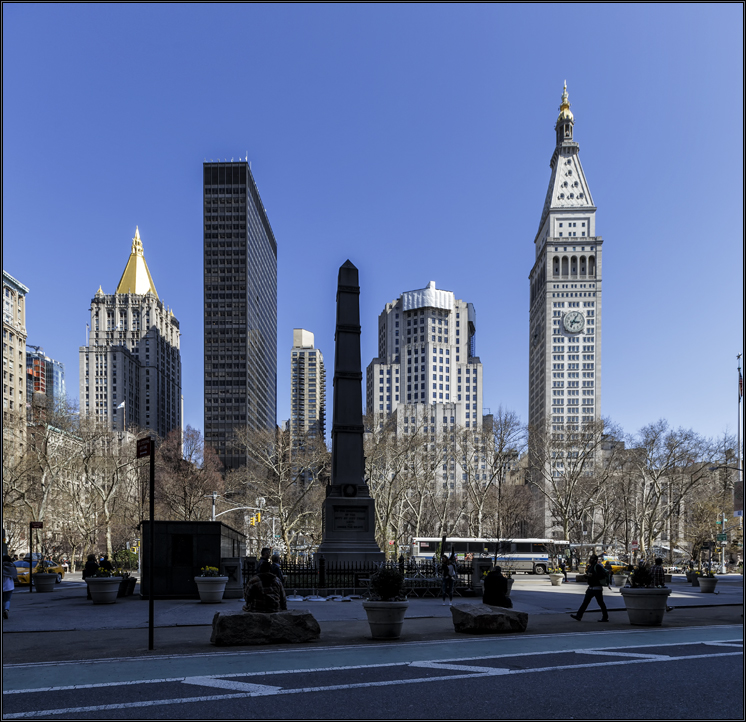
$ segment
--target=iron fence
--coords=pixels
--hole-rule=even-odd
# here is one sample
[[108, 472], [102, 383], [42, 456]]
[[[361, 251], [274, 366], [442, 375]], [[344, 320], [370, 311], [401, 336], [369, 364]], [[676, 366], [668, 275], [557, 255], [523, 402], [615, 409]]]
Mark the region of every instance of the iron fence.
[[[405, 576], [405, 589], [408, 594], [416, 596], [438, 596], [441, 590], [442, 576], [440, 565], [430, 560], [420, 561], [413, 559], [376, 563], [354, 562], [327, 562], [322, 556], [318, 560], [305, 562], [282, 561], [280, 567], [285, 578], [285, 587], [288, 593], [312, 594], [314, 593], [367, 594], [371, 575], [382, 568], [397, 569]], [[471, 592], [472, 570], [472, 562], [457, 563], [457, 579], [454, 590], [458, 594]], [[243, 561], [243, 574], [245, 580], [255, 573], [257, 563], [255, 559], [247, 557]]]

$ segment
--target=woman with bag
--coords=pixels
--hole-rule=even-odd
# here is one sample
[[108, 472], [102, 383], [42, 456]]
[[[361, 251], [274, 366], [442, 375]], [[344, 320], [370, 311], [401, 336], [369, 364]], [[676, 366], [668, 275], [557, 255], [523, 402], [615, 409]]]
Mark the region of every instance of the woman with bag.
[[3, 619], [9, 619], [10, 600], [15, 587], [15, 583], [18, 581], [17, 570], [9, 555], [4, 555], [2, 572], [3, 578], [2, 590], [3, 612]]
[[603, 599], [603, 587], [608, 585], [608, 579], [606, 571], [601, 564], [598, 563], [598, 557], [592, 554], [588, 562], [586, 570], [586, 576], [588, 584], [584, 599], [576, 614], [569, 615], [575, 620], [580, 621], [591, 600], [596, 599], [602, 612], [602, 617], [598, 622], [609, 622], [608, 610]]

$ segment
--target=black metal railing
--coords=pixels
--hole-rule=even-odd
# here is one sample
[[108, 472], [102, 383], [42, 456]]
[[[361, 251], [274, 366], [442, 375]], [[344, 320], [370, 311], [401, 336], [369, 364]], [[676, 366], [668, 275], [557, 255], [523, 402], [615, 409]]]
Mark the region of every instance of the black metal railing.
[[[368, 594], [371, 575], [381, 568], [399, 569], [405, 577], [405, 588], [408, 594], [416, 596], [437, 596], [441, 590], [442, 576], [440, 565], [430, 560], [425, 561], [409, 560], [388, 561], [381, 563], [349, 562], [328, 562], [321, 556], [316, 561], [302, 562], [283, 561], [280, 566], [285, 579], [285, 587], [288, 593], [329, 595], [333, 593], [346, 594]], [[460, 594], [471, 589], [472, 571], [472, 562], [457, 563], [457, 581], [455, 587], [456, 592]], [[256, 570], [256, 559], [247, 557], [243, 561], [244, 580], [253, 575]]]

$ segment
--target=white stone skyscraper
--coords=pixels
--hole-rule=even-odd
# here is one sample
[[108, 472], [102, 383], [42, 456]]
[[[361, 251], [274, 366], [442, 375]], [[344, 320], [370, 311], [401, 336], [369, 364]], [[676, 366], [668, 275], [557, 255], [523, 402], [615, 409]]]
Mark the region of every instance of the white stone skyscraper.
[[453, 292], [438, 289], [432, 280], [426, 288], [403, 293], [399, 298], [388, 303], [379, 317], [378, 355], [367, 367], [366, 392], [367, 412], [388, 417], [397, 411], [401, 427], [410, 417], [413, 424], [424, 419], [440, 427], [480, 428], [482, 421], [482, 365], [475, 353], [476, 314], [472, 304], [456, 299]]
[[529, 428], [541, 434], [551, 425], [555, 432], [565, 426], [590, 422], [600, 419], [601, 367], [602, 274], [602, 238], [596, 235], [594, 202], [579, 158], [579, 144], [573, 139], [574, 121], [565, 84], [556, 129], [556, 145], [550, 161], [551, 176], [535, 242], [535, 263], [530, 273]]
[[93, 417], [119, 432], [134, 425], [154, 431], [164, 439], [171, 430], [182, 429], [182, 413], [180, 339], [179, 321], [159, 297], [148, 269], [138, 228], [137, 228], [128, 261], [114, 294], [105, 294], [100, 286], [91, 302], [88, 346], [79, 348], [80, 370], [80, 415]]
[[291, 350], [291, 413], [290, 428], [292, 445], [295, 446], [307, 436], [317, 436], [323, 440], [325, 433], [326, 407], [324, 358], [322, 352], [314, 347], [314, 334], [304, 329], [293, 329], [293, 346]]

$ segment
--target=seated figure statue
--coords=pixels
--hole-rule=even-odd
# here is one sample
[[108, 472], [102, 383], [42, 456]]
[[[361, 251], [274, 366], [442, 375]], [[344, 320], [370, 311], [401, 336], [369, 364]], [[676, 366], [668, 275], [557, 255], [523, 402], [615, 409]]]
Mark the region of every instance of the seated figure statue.
[[501, 567], [496, 566], [494, 570], [490, 571], [487, 575], [484, 581], [483, 603], [492, 606], [498, 606], [504, 608], [512, 608], [512, 600], [507, 596], [508, 590], [508, 579], [501, 574]]
[[274, 613], [287, 610], [287, 602], [284, 587], [275, 574], [268, 572], [254, 575], [248, 579], [244, 586], [244, 597], [245, 603], [243, 610], [247, 612]]

